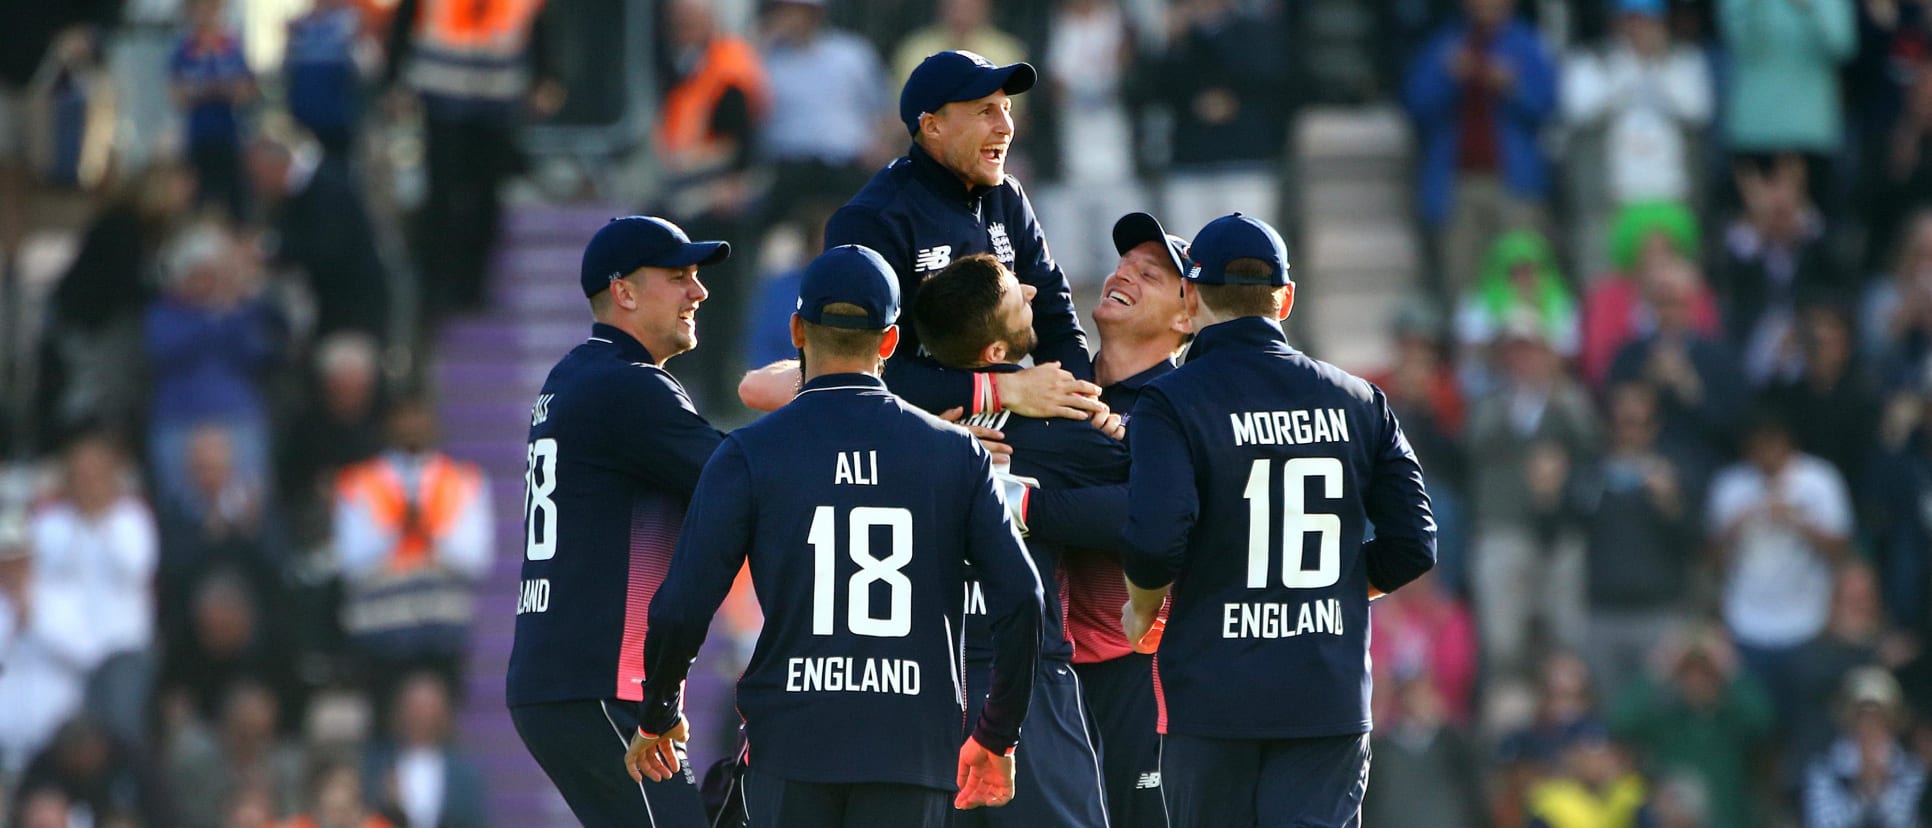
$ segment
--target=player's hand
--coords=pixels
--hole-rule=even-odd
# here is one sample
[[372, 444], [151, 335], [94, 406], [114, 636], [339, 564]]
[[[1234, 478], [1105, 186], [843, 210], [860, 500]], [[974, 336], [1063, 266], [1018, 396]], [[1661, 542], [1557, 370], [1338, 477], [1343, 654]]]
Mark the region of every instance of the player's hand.
[[1016, 773], [1014, 756], [994, 753], [970, 737], [965, 740], [959, 755], [957, 777], [958, 792], [954, 804], [957, 809], [968, 810], [980, 807], [999, 807], [1010, 803], [1014, 794]]
[[1091, 421], [1095, 427], [1111, 438], [1118, 441], [1124, 441], [1126, 437], [1126, 427], [1124, 419], [1116, 412], [1110, 410], [1103, 413], [1096, 413], [1092, 416]]
[[1143, 654], [1152, 654], [1158, 651], [1161, 640], [1164, 634], [1165, 621], [1158, 616], [1158, 607], [1155, 612], [1144, 615], [1136, 609], [1134, 602], [1130, 600], [1122, 607], [1122, 628], [1126, 638], [1130, 641], [1135, 652]]
[[790, 401], [798, 390], [801, 376], [799, 362], [792, 359], [785, 359], [746, 373], [738, 386], [738, 393], [742, 404], [754, 410], [766, 412], [773, 411]]
[[633, 735], [625, 759], [626, 768], [633, 780], [641, 783], [647, 777], [655, 782], [666, 781], [679, 771], [681, 765], [675, 745], [688, 740], [688, 723], [681, 717], [677, 724], [664, 734], [652, 736], [640, 730]]
[[1016, 372], [992, 375], [1003, 408], [1028, 417], [1039, 418], [1061, 418], [1086, 420], [1107, 408], [1099, 400], [1100, 388], [1092, 383], [1077, 379], [1057, 362], [1049, 362]]
[[[970, 424], [961, 425], [970, 432], [992, 456], [993, 463], [997, 466], [1003, 466], [1010, 463], [1013, 450], [1011, 446], [1004, 442], [1003, 432], [986, 427]], [[964, 417], [964, 407], [956, 407], [946, 411], [939, 415], [941, 419], [958, 424]]]

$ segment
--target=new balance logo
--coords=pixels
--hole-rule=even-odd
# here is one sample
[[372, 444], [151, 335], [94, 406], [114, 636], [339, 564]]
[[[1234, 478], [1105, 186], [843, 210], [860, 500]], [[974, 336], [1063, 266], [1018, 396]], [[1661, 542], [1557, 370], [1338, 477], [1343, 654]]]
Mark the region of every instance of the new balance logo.
[[914, 272], [938, 271], [946, 267], [951, 261], [951, 253], [952, 249], [950, 245], [942, 245], [920, 250], [915, 255]]
[[1161, 775], [1159, 771], [1144, 773], [1139, 775], [1136, 786], [1137, 790], [1157, 789], [1161, 787]]

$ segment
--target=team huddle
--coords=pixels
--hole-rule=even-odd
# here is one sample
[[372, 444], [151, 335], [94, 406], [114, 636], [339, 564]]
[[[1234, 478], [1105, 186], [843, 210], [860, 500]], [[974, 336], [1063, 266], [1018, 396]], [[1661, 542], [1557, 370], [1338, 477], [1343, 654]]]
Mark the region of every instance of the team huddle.
[[[588, 242], [579, 278], [596, 320], [590, 336], [552, 369], [532, 409], [526, 483], [526, 552], [507, 691], [518, 734], [583, 824], [674, 826], [1136, 826], [1357, 825], [1369, 768], [1368, 602], [1417, 578], [1434, 564], [1435, 529], [1419, 466], [1380, 390], [1290, 347], [1281, 327], [1296, 299], [1284, 242], [1271, 226], [1235, 212], [1184, 241], [1144, 212], [1120, 217], [1111, 234], [1120, 259], [1092, 310], [1101, 341], [1091, 355], [1068, 288], [1023, 191], [1003, 168], [1013, 135], [1010, 98], [1035, 84], [1034, 69], [955, 51], [929, 56], [905, 83], [899, 110], [913, 143], [827, 222], [824, 252], [806, 267], [789, 333], [801, 357], [747, 375], [741, 396], [771, 414], [726, 435], [709, 425], [663, 362], [696, 347], [702, 268], [731, 255], [726, 241], [692, 241], [669, 220], [635, 216], [611, 220]], [[718, 607], [746, 567], [765, 620], [735, 697], [744, 725], [741, 777], [721, 812], [709, 813], [684, 754], [683, 684]]]

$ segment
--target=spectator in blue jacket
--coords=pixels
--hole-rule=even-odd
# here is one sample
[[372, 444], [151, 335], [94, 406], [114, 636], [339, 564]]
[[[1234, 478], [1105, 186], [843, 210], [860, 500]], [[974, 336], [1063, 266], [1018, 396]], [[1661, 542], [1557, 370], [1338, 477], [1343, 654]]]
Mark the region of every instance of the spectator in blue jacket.
[[186, 230], [166, 254], [166, 285], [162, 297], [148, 310], [144, 327], [144, 343], [153, 383], [150, 414], [150, 460], [158, 491], [170, 498], [191, 490], [186, 462], [188, 442], [197, 427], [216, 424], [229, 433], [236, 477], [244, 483], [268, 482], [268, 422], [261, 378], [280, 353], [284, 327], [280, 314], [260, 292], [259, 269], [248, 262], [234, 237], [211, 223]]
[[1403, 94], [1421, 143], [1418, 207], [1424, 223], [1435, 237], [1444, 295], [1455, 296], [1471, 284], [1487, 244], [1504, 230], [1542, 225], [1548, 178], [1538, 139], [1543, 126], [1556, 112], [1558, 75], [1533, 26], [1514, 15], [1516, 0], [1464, 0], [1465, 18], [1450, 23], [1437, 33], [1411, 65]]

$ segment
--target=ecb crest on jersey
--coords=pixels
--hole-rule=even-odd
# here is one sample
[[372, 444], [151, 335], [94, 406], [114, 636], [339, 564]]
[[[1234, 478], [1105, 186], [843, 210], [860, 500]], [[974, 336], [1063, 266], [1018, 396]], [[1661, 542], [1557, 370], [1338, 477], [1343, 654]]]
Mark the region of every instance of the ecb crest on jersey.
[[1003, 222], [994, 222], [989, 225], [988, 232], [993, 255], [1003, 264], [1012, 265], [1015, 259], [1015, 253]]

